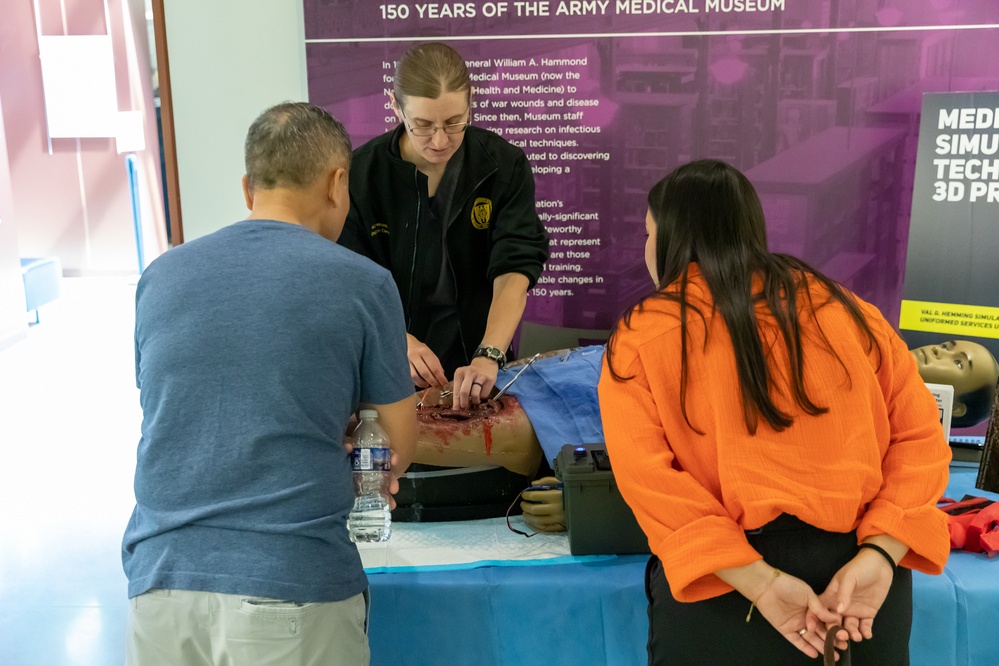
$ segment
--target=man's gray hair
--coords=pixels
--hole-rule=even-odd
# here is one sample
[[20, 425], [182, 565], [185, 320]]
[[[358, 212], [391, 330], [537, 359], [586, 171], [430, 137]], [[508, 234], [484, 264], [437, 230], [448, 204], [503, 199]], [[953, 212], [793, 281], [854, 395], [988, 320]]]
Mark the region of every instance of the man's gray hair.
[[324, 109], [307, 103], [286, 102], [267, 109], [253, 123], [249, 129], [245, 144], [245, 165], [249, 189], [270, 189], [280, 187], [305, 187], [313, 184], [336, 159], [349, 168], [351, 153], [351, 142], [343, 125]]

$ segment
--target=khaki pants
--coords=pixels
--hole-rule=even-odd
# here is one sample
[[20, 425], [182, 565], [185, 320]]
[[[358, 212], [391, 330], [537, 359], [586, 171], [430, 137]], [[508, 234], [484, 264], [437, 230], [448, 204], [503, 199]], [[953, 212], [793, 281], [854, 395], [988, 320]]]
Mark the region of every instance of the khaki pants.
[[237, 595], [180, 590], [153, 590], [131, 599], [126, 665], [132, 666], [368, 666], [370, 658], [367, 637], [367, 592], [339, 602], [305, 604]]

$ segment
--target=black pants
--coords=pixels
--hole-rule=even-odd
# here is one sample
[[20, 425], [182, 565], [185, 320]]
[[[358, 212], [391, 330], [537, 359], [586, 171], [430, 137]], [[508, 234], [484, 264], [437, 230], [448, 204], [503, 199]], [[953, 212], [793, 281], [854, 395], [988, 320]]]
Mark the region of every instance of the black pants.
[[[751, 603], [736, 591], [700, 602], [680, 603], [673, 598], [658, 558], [653, 555], [647, 566], [645, 583], [650, 626], [648, 648], [650, 666], [667, 665], [746, 665], [777, 666], [821, 663], [821, 659], [810, 659], [787, 641], [758, 612], [754, 612], [749, 623], [745, 621]], [[769, 565], [802, 579], [820, 595], [834, 575], [858, 551], [855, 533], [834, 533], [822, 531], [790, 516], [783, 515], [757, 532], [747, 533], [748, 540]], [[912, 614], [911, 570], [897, 568], [889, 592], [873, 623], [873, 638], [851, 645], [852, 666], [906, 666], [909, 662], [908, 647]]]

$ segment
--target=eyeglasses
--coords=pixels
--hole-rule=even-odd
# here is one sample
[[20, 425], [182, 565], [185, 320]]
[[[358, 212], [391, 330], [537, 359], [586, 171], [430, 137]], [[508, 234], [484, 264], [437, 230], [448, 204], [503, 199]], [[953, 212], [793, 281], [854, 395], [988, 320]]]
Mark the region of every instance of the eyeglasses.
[[[435, 125], [427, 126], [412, 126], [406, 117], [404, 112], [400, 107], [400, 111], [407, 129], [411, 133], [415, 136], [420, 137], [433, 137], [439, 129], [443, 129], [445, 134], [452, 135], [463, 133], [471, 124], [470, 119], [462, 123], [446, 124], [440, 127]], [[466, 113], [470, 112], [469, 108]]]

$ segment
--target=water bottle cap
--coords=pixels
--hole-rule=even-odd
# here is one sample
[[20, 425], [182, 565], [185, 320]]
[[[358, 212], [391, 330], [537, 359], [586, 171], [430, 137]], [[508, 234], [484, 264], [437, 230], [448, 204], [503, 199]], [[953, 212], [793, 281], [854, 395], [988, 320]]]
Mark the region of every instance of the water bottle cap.
[[369, 409], [360, 410], [359, 414], [361, 419], [370, 418], [377, 418], [378, 414], [377, 410]]

